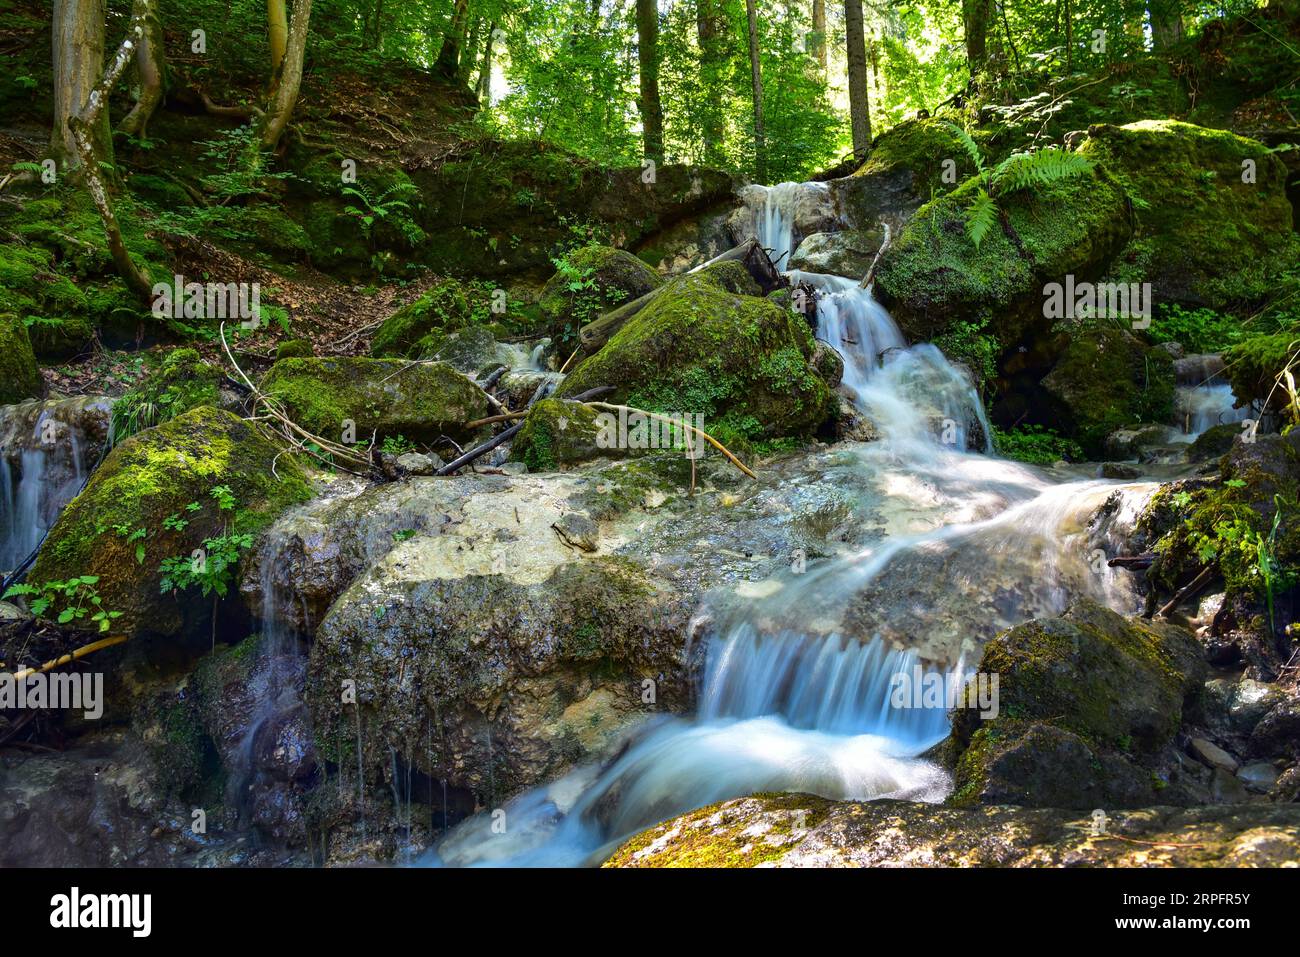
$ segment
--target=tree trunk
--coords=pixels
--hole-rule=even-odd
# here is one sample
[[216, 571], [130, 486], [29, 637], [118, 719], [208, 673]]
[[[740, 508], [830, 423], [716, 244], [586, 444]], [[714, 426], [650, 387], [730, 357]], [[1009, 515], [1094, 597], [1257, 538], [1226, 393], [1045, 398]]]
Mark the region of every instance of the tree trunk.
[[1156, 52], [1164, 51], [1181, 40], [1185, 34], [1180, 0], [1149, 0], [1149, 10], [1152, 28], [1153, 48]]
[[748, 43], [752, 82], [755, 162], [755, 171], [759, 182], [765, 182], [767, 176], [766, 152], [763, 113], [763, 92], [761, 62], [757, 25], [756, 0], [746, 0]]
[[[68, 126], [69, 119], [82, 109], [102, 72], [104, 55], [105, 0], [54, 0], [52, 25], [54, 112], [50, 147], [52, 156], [63, 170], [76, 170], [81, 161], [77, 146]], [[108, 113], [104, 111], [98, 114], [94, 127], [86, 132], [100, 161], [111, 163], [113, 158]]]
[[697, 0], [697, 37], [700, 59], [700, 73], [705, 99], [704, 115], [701, 124], [705, 165], [722, 166], [725, 123], [723, 93], [726, 86], [725, 75], [728, 58], [727, 39], [727, 21], [721, 0]]
[[465, 46], [461, 53], [457, 76], [458, 85], [466, 84], [475, 65], [475, 59], [477, 54], [479, 39], [483, 24], [482, 17], [475, 17]]
[[165, 87], [166, 63], [163, 32], [158, 12], [148, 0], [133, 0], [132, 18], [141, 18], [144, 31], [137, 46], [135, 63], [139, 85], [139, 94], [135, 105], [118, 126], [122, 132], [142, 138], [147, 138], [147, 124], [163, 98]]
[[643, 128], [643, 140], [645, 157], [661, 163], [663, 156], [663, 117], [659, 91], [658, 9], [657, 0], [636, 0], [636, 14], [640, 87], [640, 112]]
[[870, 110], [862, 5], [861, 0], [845, 0], [845, 12], [850, 110], [853, 150], [856, 159], [862, 160], [869, 150], [871, 143], [871, 131]]
[[434, 67], [436, 73], [448, 80], [455, 80], [459, 67], [461, 46], [468, 21], [468, 0], [455, 0], [453, 17], [445, 33], [442, 45]]
[[[135, 264], [121, 234], [107, 187], [99, 166], [108, 160], [100, 153], [95, 135], [107, 113], [108, 100], [112, 89], [131, 61], [134, 48], [146, 34], [145, 21], [151, 12], [152, 0], [141, 0], [135, 6], [126, 36], [103, 75], [91, 88], [78, 108], [68, 117], [67, 128], [78, 152], [80, 169], [87, 188], [103, 222], [111, 258], [127, 285], [147, 302], [152, 302], [152, 286], [147, 275]], [[101, 54], [103, 23], [101, 19]]]
[[987, 62], [987, 41], [991, 12], [992, 0], [963, 0], [962, 4], [965, 41], [969, 71], [973, 75], [983, 70]]
[[289, 28], [287, 45], [280, 61], [280, 68], [272, 83], [272, 93], [266, 110], [260, 120], [261, 128], [259, 140], [262, 148], [274, 149], [290, 119], [300, 91], [312, 0], [295, 0]]
[[493, 47], [497, 25], [497, 21], [492, 21], [489, 25], [488, 35], [475, 88], [476, 96], [480, 103], [490, 99], [490, 90]]
[[825, 9], [825, 0], [813, 0], [812, 9], [812, 28], [815, 35], [816, 49], [816, 56], [821, 72], [825, 74], [827, 67], [827, 55]]
[[286, 0], [267, 0], [268, 38], [270, 53], [270, 73], [272, 85], [277, 81], [286, 52], [288, 37], [288, 26], [286, 8]]

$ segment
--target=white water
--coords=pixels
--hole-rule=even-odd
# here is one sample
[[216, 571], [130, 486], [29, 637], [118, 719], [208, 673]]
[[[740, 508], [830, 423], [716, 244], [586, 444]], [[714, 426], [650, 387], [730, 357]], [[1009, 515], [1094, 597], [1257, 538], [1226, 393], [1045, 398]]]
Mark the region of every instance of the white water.
[[75, 410], [99, 400], [29, 402], [0, 408], [0, 572], [14, 569], [38, 546], [63, 509], [80, 490], [100, 453], [103, 436], [84, 437], [73, 424]]
[[1175, 400], [1177, 423], [1182, 432], [1181, 441], [1191, 441], [1212, 427], [1223, 424], [1236, 424], [1245, 420], [1250, 414], [1249, 408], [1234, 408], [1235, 397], [1230, 386], [1226, 383], [1212, 381], [1195, 386], [1177, 386]]
[[[967, 378], [930, 345], [907, 346], [886, 310], [849, 280], [801, 273], [820, 290], [818, 335], [845, 356], [845, 391], [877, 424], [883, 440], [850, 449], [878, 494], [871, 511], [880, 524], [879, 540], [858, 554], [705, 601], [706, 664], [694, 717], [653, 718], [610, 760], [577, 768], [560, 780], [526, 791], [504, 806], [504, 820], [481, 813], [457, 826], [423, 861], [430, 864], [542, 866], [596, 864], [628, 837], [647, 826], [715, 801], [762, 791], [810, 792], [835, 799], [941, 800], [950, 786], [945, 773], [920, 755], [947, 734], [948, 718], [942, 707], [900, 708], [890, 702], [890, 682], [918, 667], [952, 676], [964, 674], [986, 640], [1002, 628], [1034, 616], [1060, 614], [1074, 596], [1090, 595], [1131, 613], [1138, 608], [1127, 579], [1097, 558], [1111, 556], [1155, 486], [1093, 481], [1062, 483], [1041, 470], [969, 452], [968, 434], [975, 425], [990, 434], [978, 396]], [[763, 244], [788, 255], [792, 216], [783, 206], [793, 191], [778, 188], [756, 215]], [[1112, 494], [1120, 498], [1104, 522], [1088, 520]], [[959, 439], [944, 435], [943, 419], [958, 423]]]

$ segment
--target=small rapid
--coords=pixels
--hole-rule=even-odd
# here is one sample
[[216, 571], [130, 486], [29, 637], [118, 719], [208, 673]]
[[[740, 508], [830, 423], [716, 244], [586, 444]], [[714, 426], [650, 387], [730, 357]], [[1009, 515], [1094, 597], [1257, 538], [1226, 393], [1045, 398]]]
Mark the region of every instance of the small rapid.
[[[1116, 554], [1154, 485], [1065, 480], [1046, 471], [992, 457], [988, 421], [970, 377], [929, 344], [908, 345], [886, 310], [852, 278], [793, 272], [819, 291], [816, 335], [844, 357], [843, 391], [873, 421], [882, 439], [848, 448], [875, 491], [868, 510], [878, 528], [878, 539], [857, 553], [708, 596], [696, 617], [699, 641], [682, 652], [688, 659], [702, 648], [703, 666], [693, 715], [649, 718], [606, 761], [586, 765], [459, 824], [421, 862], [432, 866], [559, 866], [597, 864], [630, 836], [669, 817], [721, 800], [762, 791], [808, 792], [833, 799], [941, 801], [951, 786], [946, 772], [923, 755], [947, 734], [950, 699], [917, 707], [892, 693], [905, 680], [932, 679], [960, 689], [984, 643], [1002, 628], [1034, 616], [1060, 614], [1074, 596], [1089, 595], [1125, 611], [1137, 611], [1137, 595], [1103, 559]], [[784, 184], [766, 191], [746, 190], [747, 215], [775, 262], [787, 261], [800, 236], [798, 204], [818, 197], [803, 184]]]

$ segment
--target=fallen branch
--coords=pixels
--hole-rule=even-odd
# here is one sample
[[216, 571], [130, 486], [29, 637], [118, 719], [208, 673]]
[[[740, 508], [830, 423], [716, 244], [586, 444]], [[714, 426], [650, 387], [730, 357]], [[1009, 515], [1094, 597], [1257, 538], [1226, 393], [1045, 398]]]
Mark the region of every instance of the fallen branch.
[[128, 642], [128, 636], [123, 635], [105, 638], [80, 647], [69, 653], [45, 663], [37, 668], [29, 668], [12, 674], [11, 678], [15, 681], [23, 680], [33, 675], [47, 672], [53, 669], [80, 659], [96, 651]]
[[1136, 556], [1120, 556], [1110, 559], [1107, 563], [1109, 567], [1117, 567], [1132, 570], [1142, 570], [1150, 567], [1155, 560], [1155, 552], [1147, 552]]
[[1172, 599], [1157, 612], [1157, 617], [1164, 618], [1186, 598], [1194, 594], [1206, 585], [1211, 579], [1215, 567], [1209, 564], [1192, 581], [1177, 592]]
[[757, 475], [740, 461], [737, 457], [720, 442], [704, 431], [688, 424], [684, 420], [624, 405], [619, 405], [601, 402], [585, 402], [589, 407], [602, 409], [607, 411], [637, 413], [661, 421], [677, 425], [693, 433], [708, 442], [721, 452], [732, 464], [749, 477], [757, 479]]
[[884, 233], [884, 238], [872, 262], [868, 271], [860, 284], [860, 288], [865, 289], [869, 289], [873, 281], [877, 266], [882, 256], [888, 247], [891, 241], [891, 231], [888, 223], [883, 223]]

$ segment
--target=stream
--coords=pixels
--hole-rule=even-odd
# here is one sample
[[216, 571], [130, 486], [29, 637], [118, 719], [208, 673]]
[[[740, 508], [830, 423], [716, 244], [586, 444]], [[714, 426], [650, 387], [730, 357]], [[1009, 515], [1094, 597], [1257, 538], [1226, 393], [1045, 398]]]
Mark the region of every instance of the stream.
[[[948, 701], [896, 699], [892, 692], [897, 680], [959, 688], [986, 641], [1003, 628], [1028, 618], [1061, 613], [1073, 597], [1087, 594], [1131, 614], [1139, 605], [1125, 578], [1096, 557], [1110, 554], [1156, 486], [1152, 483], [1122, 484], [1063, 475], [992, 457], [987, 417], [969, 377], [929, 344], [909, 345], [870, 291], [851, 279], [805, 272], [791, 275], [819, 289], [817, 337], [837, 349], [844, 360], [843, 389], [879, 429], [881, 441], [851, 446], [862, 474], [870, 476], [886, 531], [864, 550], [707, 598], [697, 617], [708, 649], [693, 716], [648, 720], [610, 759], [585, 766], [461, 823], [419, 861], [434, 866], [554, 866], [598, 864], [628, 837], [653, 824], [716, 801], [763, 791], [795, 791], [848, 800], [893, 798], [936, 803], [951, 789], [947, 773], [922, 755], [948, 733]], [[752, 211], [759, 239], [778, 263], [787, 259], [798, 239], [794, 225], [800, 190], [794, 183], [764, 191]], [[1109, 499], [1116, 503], [1101, 522], [1092, 518]]]

